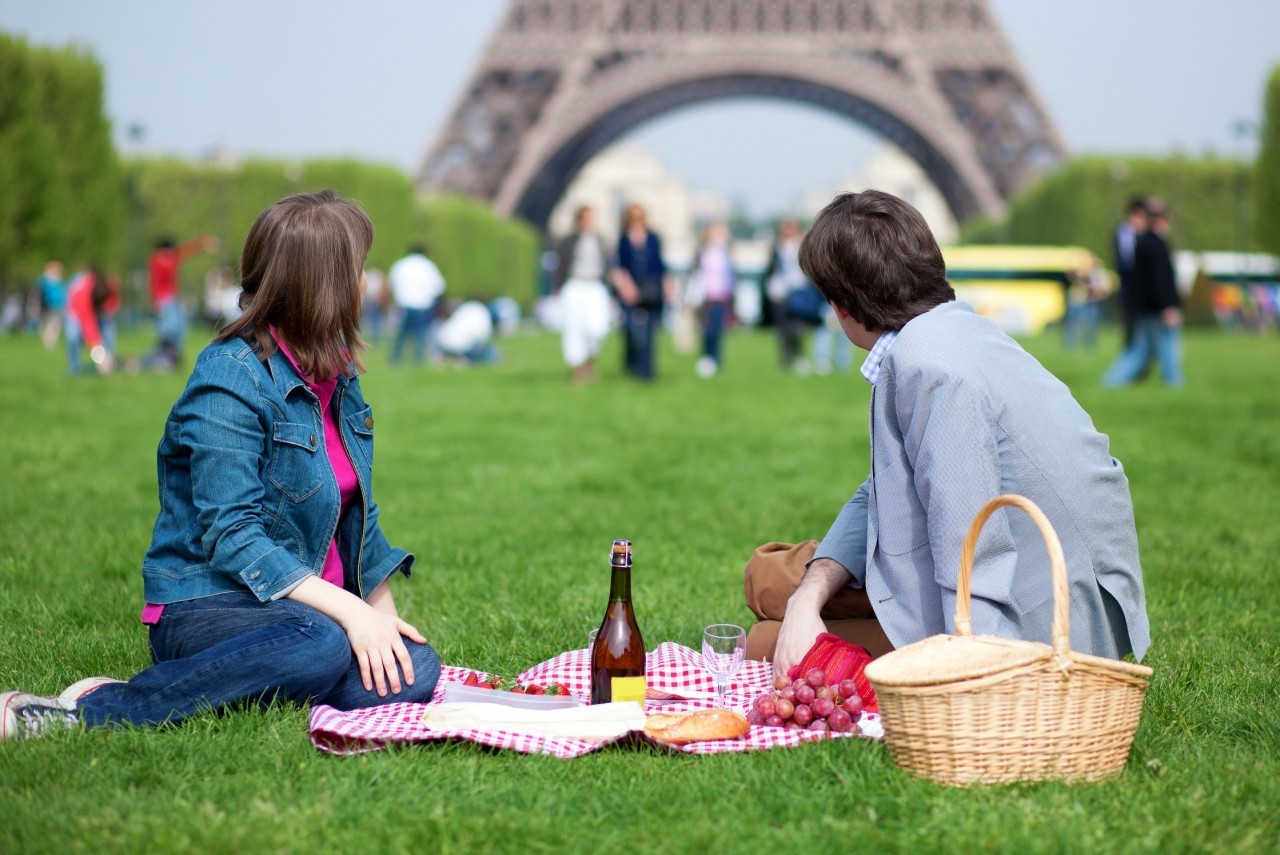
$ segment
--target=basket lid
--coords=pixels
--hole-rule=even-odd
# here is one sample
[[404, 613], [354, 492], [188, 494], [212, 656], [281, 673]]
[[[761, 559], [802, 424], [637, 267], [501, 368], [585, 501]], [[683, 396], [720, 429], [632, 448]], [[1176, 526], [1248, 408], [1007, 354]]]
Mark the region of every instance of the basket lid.
[[867, 678], [875, 684], [890, 686], [924, 686], [982, 677], [1048, 660], [1055, 654], [1049, 644], [1010, 639], [994, 636], [957, 636], [944, 634], [933, 636], [890, 652], [869, 664], [865, 671]]

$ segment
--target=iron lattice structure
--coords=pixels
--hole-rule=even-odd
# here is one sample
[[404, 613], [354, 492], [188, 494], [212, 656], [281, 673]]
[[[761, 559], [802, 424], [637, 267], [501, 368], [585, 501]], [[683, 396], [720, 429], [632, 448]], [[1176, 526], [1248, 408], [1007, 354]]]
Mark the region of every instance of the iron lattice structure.
[[542, 228], [571, 179], [595, 154], [639, 124], [662, 113], [704, 100], [764, 96], [811, 104], [838, 113], [877, 132], [913, 157], [939, 188], [958, 219], [1002, 215], [1013, 193], [1063, 159], [1064, 146], [984, 0], [512, 0], [420, 171], [419, 184], [426, 192], [461, 192], [492, 201], [500, 212], [519, 215]]

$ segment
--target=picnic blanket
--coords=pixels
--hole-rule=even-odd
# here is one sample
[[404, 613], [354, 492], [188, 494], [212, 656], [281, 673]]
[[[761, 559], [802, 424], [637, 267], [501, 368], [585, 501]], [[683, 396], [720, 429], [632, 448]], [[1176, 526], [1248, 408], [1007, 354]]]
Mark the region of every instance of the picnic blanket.
[[[310, 719], [310, 740], [320, 750], [337, 754], [351, 754], [381, 749], [389, 744], [461, 739], [496, 748], [568, 758], [577, 757], [621, 742], [646, 742], [665, 749], [694, 754], [737, 752], [792, 746], [823, 739], [884, 737], [877, 713], [863, 713], [856, 733], [842, 734], [795, 731], [772, 727], [753, 726], [747, 736], [738, 739], [697, 742], [681, 746], [666, 746], [638, 730], [605, 742], [533, 736], [496, 730], [430, 730], [423, 722], [423, 713], [429, 706], [443, 703], [445, 684], [464, 681], [473, 670], [444, 665], [431, 704], [398, 703], [344, 712], [323, 704], [313, 707]], [[673, 696], [674, 700], [646, 702], [646, 712], [685, 712], [716, 707], [714, 678], [703, 668], [701, 653], [668, 641], [646, 655], [646, 672], [650, 689]], [[560, 654], [517, 675], [517, 681], [529, 684], [561, 683], [584, 700], [590, 693], [589, 650], [581, 649]], [[748, 661], [729, 684], [726, 705], [745, 714], [756, 697], [772, 689], [772, 667], [768, 662]]]

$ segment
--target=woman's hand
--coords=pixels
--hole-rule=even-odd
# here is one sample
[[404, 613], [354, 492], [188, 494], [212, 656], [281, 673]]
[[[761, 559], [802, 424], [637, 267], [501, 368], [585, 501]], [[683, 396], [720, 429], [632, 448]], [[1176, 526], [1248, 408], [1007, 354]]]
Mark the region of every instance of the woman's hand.
[[412, 685], [414, 681], [413, 663], [402, 638], [406, 637], [418, 643], [426, 643], [426, 639], [415, 627], [399, 618], [396, 612], [389, 585], [385, 582], [377, 588], [367, 603], [350, 593], [315, 576], [308, 576], [289, 593], [289, 597], [312, 607], [331, 618], [343, 628], [359, 665], [364, 688], [369, 691], [376, 689], [380, 697], [386, 697], [388, 688], [396, 695], [402, 690], [400, 674], [404, 673], [404, 684]]
[[363, 610], [348, 620], [343, 626], [360, 669], [362, 682], [366, 691], [375, 689], [380, 697], [385, 697], [389, 687], [393, 694], [399, 694], [402, 688], [400, 672], [404, 673], [404, 683], [411, 686], [414, 681], [413, 662], [401, 637], [407, 637], [419, 643], [425, 643], [426, 639], [414, 626], [399, 618], [364, 604]]

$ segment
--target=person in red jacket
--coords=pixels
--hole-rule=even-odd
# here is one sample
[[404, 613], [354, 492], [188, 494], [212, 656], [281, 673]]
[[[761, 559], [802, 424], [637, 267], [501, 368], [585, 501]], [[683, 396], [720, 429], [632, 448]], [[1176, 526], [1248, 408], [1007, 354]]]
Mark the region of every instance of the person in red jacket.
[[89, 347], [90, 359], [100, 374], [108, 374], [114, 369], [114, 361], [103, 340], [100, 318], [112, 299], [112, 293], [106, 278], [94, 267], [74, 278], [69, 288], [67, 299], [66, 334], [70, 374], [79, 374], [81, 367], [80, 349], [85, 346]]
[[186, 324], [186, 320], [179, 293], [179, 273], [181, 264], [196, 253], [215, 250], [218, 241], [211, 236], [203, 235], [176, 247], [172, 238], [165, 237], [159, 241], [149, 260], [149, 289], [153, 308], [157, 316], [157, 346], [148, 361], [158, 365], [163, 363], [171, 367], [180, 361]]

